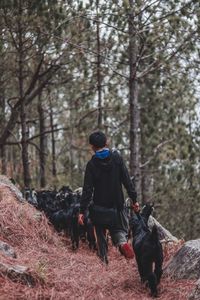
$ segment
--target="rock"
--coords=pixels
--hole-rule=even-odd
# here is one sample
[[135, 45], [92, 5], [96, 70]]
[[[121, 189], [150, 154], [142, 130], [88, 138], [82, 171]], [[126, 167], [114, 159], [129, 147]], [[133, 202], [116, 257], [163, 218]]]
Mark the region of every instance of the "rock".
[[28, 272], [28, 268], [24, 266], [16, 265], [14, 265], [10, 266], [4, 263], [0, 262], [0, 273], [10, 278], [12, 281], [16, 282], [20, 282], [27, 285], [31, 286], [35, 286], [35, 282], [36, 284], [34, 277]]
[[15, 184], [5, 176], [4, 175], [0, 175], [0, 186], [5, 186], [9, 188], [15, 196], [17, 200], [19, 200], [21, 202], [25, 202], [24, 198], [23, 200], [23, 196], [22, 194]]
[[8, 244], [2, 241], [0, 241], [0, 251], [5, 255], [9, 257], [16, 258], [17, 256], [13, 248]]
[[192, 292], [189, 296], [189, 300], [199, 300], [200, 298], [200, 279], [196, 282], [196, 286]]
[[154, 226], [152, 225], [156, 225], [158, 230], [159, 238], [162, 243], [162, 241], [165, 242], [163, 241], [170, 242], [178, 242], [178, 239], [174, 236], [165, 228], [153, 217], [151, 215], [149, 218], [148, 224], [150, 228], [150, 229]]
[[169, 276], [175, 279], [199, 279], [200, 277], [200, 239], [196, 239], [198, 240], [192, 240], [185, 243], [182, 247], [174, 256], [167, 266], [166, 267], [164, 271], [165, 275]]

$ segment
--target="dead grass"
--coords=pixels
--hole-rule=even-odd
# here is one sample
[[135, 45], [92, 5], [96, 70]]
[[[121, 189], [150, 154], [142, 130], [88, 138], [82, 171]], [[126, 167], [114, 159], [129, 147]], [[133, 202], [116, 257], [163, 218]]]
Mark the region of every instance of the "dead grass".
[[[1, 255], [0, 260], [11, 264], [24, 265], [29, 267], [29, 271], [37, 278], [35, 288], [18, 282], [14, 282], [6, 277], [0, 275], [0, 300], [7, 299], [77, 299], [86, 300], [112, 299], [141, 300], [150, 299], [148, 290], [141, 285], [136, 267], [135, 260], [127, 261], [119, 254], [117, 250], [110, 245], [109, 252], [109, 263], [108, 267], [103, 266], [94, 252], [89, 251], [87, 246], [82, 244], [78, 252], [72, 252], [70, 242], [64, 237], [57, 234], [49, 224], [45, 216], [27, 203], [21, 203], [15, 200], [13, 192], [3, 185], [0, 189], [0, 240], [7, 242], [14, 247], [17, 254], [17, 259], [9, 259]], [[163, 278], [160, 285], [160, 299], [165, 300], [182, 300], [187, 299], [188, 294], [194, 286], [194, 282], [185, 280], [179, 281], [173, 281], [168, 278]], [[181, 245], [165, 249], [166, 262], [171, 256]]]

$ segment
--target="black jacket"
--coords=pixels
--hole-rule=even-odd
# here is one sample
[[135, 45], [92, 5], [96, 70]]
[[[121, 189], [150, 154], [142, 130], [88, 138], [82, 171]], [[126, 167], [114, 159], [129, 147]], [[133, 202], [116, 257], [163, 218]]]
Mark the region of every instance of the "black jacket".
[[85, 173], [83, 191], [81, 201], [81, 205], [80, 209], [81, 213], [84, 213], [92, 200], [95, 204], [103, 207], [112, 208], [116, 208], [120, 210], [124, 208], [124, 197], [122, 187], [123, 184], [126, 189], [128, 194], [134, 203], [136, 202], [137, 194], [126, 167], [121, 156], [117, 151], [112, 151], [107, 158], [103, 159], [97, 158], [94, 154], [91, 159], [87, 164]]

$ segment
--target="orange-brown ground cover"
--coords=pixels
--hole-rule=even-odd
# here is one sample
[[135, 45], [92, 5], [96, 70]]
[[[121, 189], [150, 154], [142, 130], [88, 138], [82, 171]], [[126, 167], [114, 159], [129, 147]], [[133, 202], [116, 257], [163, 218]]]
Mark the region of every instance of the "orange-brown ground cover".
[[[8, 243], [15, 248], [17, 255], [16, 259], [7, 258], [2, 254], [0, 254], [0, 262], [5, 262], [9, 264], [24, 265], [29, 267], [29, 271], [35, 278], [35, 286], [32, 287], [18, 282], [14, 282], [0, 273], [0, 299], [69, 299], [93, 300], [98, 299], [122, 300], [137, 299], [141, 300], [150, 299], [149, 290], [142, 286], [140, 282], [136, 266], [135, 261], [126, 261], [115, 248], [110, 245], [109, 250], [109, 264], [107, 268], [101, 263], [94, 252], [91, 252], [85, 244], [81, 244], [80, 249], [76, 252], [72, 252], [69, 240], [62, 236], [59, 236], [48, 223], [47, 219], [33, 207], [26, 203], [22, 203], [18, 202], [8, 187], [4, 187], [0, 186], [0, 240]], [[159, 298], [163, 300], [182, 300], [187, 299], [188, 294], [194, 286], [194, 282], [185, 280], [179, 281], [174, 281], [168, 278], [163, 278], [159, 288]], [[176, 249], [168, 247], [165, 251], [166, 260], [170, 259], [170, 257]]]

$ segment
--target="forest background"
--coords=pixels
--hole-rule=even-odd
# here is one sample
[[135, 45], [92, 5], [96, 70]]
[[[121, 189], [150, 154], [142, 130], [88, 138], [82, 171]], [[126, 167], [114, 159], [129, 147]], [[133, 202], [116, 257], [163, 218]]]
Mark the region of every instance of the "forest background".
[[0, 0], [0, 161], [1, 173], [13, 178], [22, 188], [26, 187], [38, 189], [70, 185], [73, 189], [82, 185], [86, 162], [91, 156], [88, 143], [88, 135], [93, 131], [99, 129], [108, 134], [110, 147], [119, 149], [132, 175], [135, 179], [139, 202], [155, 201], [156, 217], [160, 222], [180, 238], [191, 239], [199, 237], [200, 217], [200, 101], [199, 78], [200, 60], [200, 8], [199, 1], [179, 0], [118, 0], [109, 1], [99, 0], [82, 1], [78, 0]]

